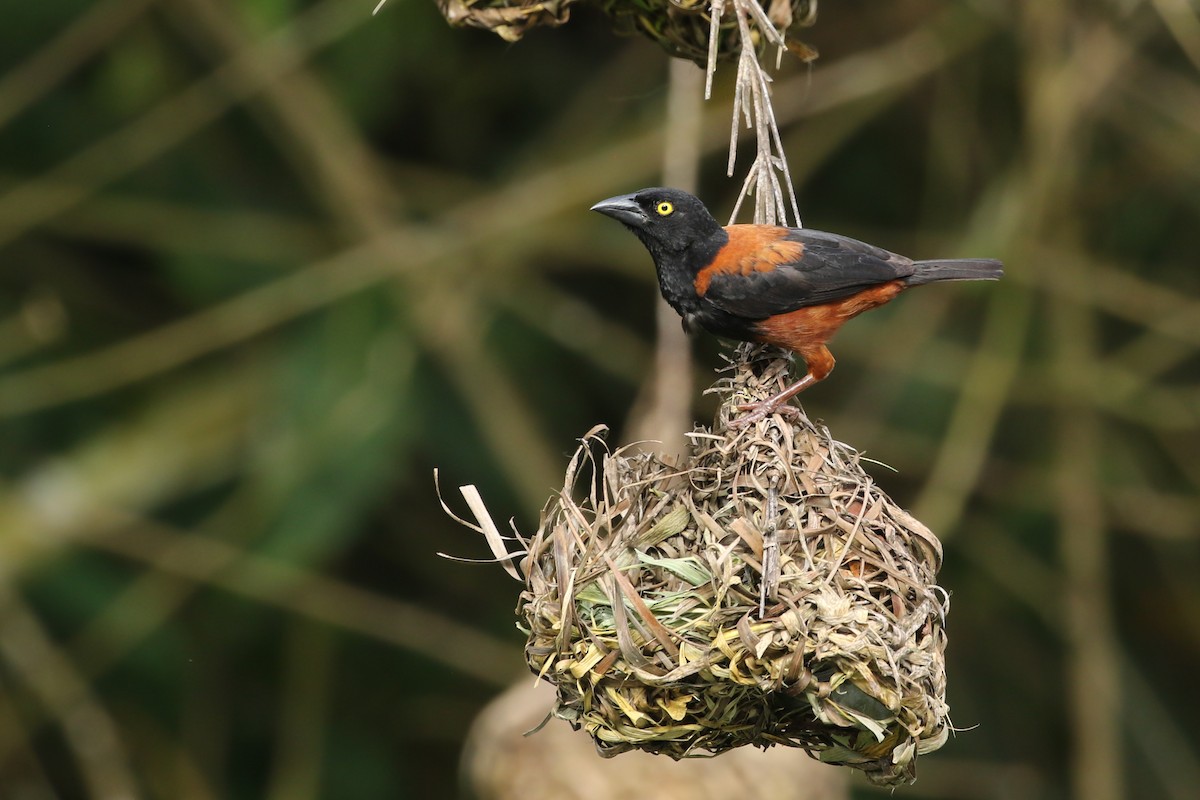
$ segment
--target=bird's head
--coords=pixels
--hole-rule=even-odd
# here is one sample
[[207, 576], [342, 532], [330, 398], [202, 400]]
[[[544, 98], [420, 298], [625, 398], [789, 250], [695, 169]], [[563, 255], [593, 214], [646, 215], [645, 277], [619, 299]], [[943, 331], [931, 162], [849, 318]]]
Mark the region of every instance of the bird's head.
[[684, 191], [670, 188], [656, 187], [641, 190], [635, 193], [613, 197], [595, 204], [591, 209], [616, 219], [633, 231], [656, 258], [660, 254], [681, 252], [721, 230], [721, 226], [712, 216], [698, 198]]

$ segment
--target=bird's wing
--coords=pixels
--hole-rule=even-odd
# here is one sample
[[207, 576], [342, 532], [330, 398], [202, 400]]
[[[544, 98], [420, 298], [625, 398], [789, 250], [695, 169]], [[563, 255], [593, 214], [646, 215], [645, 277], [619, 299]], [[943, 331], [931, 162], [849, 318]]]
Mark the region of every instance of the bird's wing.
[[734, 225], [725, 229], [731, 237], [712, 262], [698, 272], [695, 283], [697, 294], [728, 313], [747, 318], [759, 319], [845, 298], [871, 287], [911, 275], [913, 271], [911, 260], [848, 237], [805, 229], [792, 229], [753, 225]]

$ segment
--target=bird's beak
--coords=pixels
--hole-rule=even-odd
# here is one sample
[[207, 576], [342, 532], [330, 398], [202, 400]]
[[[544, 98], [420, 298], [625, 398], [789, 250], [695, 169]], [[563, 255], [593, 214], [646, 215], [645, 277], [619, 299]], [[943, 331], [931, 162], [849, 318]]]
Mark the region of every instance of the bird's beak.
[[604, 214], [633, 227], [642, 227], [648, 222], [648, 218], [643, 210], [634, 199], [634, 195], [630, 194], [610, 198], [602, 201], [592, 206], [591, 210]]

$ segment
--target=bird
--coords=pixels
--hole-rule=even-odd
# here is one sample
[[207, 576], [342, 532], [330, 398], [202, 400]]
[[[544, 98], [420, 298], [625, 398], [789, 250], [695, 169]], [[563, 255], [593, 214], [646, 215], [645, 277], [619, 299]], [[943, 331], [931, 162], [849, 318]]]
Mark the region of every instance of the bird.
[[681, 189], [653, 187], [599, 201], [590, 209], [618, 220], [638, 237], [653, 259], [662, 296], [681, 317], [685, 332], [704, 330], [719, 337], [773, 345], [790, 351], [804, 360], [807, 374], [770, 398], [740, 409], [749, 413], [735, 420], [741, 426], [763, 419], [796, 395], [828, 377], [836, 364], [827, 344], [842, 325], [862, 313], [884, 305], [910, 287], [942, 281], [997, 280], [1004, 274], [1002, 262], [987, 258], [915, 260], [846, 236], [809, 229], [757, 224], [720, 225], [700, 199]]

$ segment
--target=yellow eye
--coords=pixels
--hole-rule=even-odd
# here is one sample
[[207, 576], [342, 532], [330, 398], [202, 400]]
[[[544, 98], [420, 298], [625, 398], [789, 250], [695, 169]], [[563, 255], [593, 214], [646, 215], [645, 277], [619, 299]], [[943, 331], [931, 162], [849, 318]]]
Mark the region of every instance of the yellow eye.
[[667, 216], [673, 213], [674, 208], [673, 204], [667, 201], [662, 201], [657, 204], [656, 211], [660, 216]]

